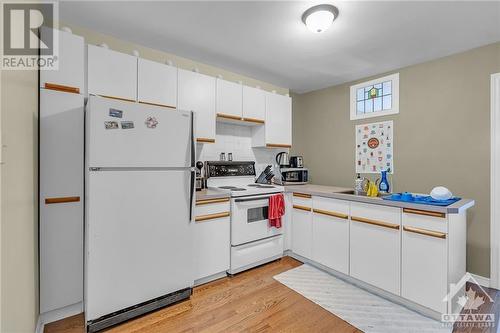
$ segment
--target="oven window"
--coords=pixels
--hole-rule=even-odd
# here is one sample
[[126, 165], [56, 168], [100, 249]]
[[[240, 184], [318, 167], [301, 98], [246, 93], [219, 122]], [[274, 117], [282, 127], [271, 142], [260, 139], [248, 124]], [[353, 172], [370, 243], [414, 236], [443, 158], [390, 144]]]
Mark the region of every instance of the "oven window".
[[257, 222], [258, 221], [267, 220], [268, 218], [268, 206], [263, 206], [265, 207], [261, 207], [251, 208], [247, 210], [247, 223]]

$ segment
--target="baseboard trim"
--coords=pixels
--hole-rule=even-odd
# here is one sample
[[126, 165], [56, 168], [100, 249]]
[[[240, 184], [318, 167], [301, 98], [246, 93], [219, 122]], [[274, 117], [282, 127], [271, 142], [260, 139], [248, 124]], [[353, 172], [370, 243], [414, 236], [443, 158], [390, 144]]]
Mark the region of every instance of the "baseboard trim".
[[490, 278], [488, 278], [478, 275], [471, 273], [469, 273], [478, 283], [480, 285], [483, 287], [490, 288]]
[[39, 315], [36, 328], [36, 333], [43, 333], [45, 325], [55, 321], [69, 317], [83, 312], [83, 302], [78, 302], [80, 303], [73, 304], [66, 307], [50, 311]]

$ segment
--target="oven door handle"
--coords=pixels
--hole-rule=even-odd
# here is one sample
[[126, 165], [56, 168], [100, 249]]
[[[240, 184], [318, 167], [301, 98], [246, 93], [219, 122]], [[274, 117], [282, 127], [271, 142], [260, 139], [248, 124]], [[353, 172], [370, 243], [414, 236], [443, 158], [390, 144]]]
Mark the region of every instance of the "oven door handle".
[[269, 195], [267, 196], [262, 196], [258, 197], [248, 198], [235, 199], [235, 202], [246, 202], [260, 200], [267, 199], [273, 195]]

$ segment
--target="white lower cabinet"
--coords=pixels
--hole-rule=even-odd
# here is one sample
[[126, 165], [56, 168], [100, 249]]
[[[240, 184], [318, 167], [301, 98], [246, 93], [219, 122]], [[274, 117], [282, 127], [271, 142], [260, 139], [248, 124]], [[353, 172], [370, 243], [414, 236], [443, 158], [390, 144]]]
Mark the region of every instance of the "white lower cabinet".
[[229, 198], [223, 198], [221, 199], [212, 199], [197, 201], [195, 212], [195, 221], [193, 224], [194, 231], [195, 261], [195, 281], [209, 277], [219, 273], [227, 271], [230, 267], [230, 207]]
[[292, 232], [293, 236], [292, 241], [292, 249], [294, 253], [307, 258], [311, 258], [312, 250], [312, 215], [311, 210], [312, 201], [310, 196], [294, 193], [292, 200]]
[[312, 260], [317, 262], [330, 268], [345, 274], [349, 274], [349, 202], [345, 201], [320, 197], [313, 197], [312, 238]]
[[368, 204], [351, 202], [350, 248], [350, 275], [369, 284], [398, 295], [400, 294], [400, 268], [401, 234], [400, 226], [401, 222], [401, 212], [399, 208]]
[[284, 229], [284, 249], [285, 251], [293, 249], [292, 248], [292, 204], [293, 206], [292, 199], [292, 194], [290, 193], [285, 193], [285, 214], [282, 218], [283, 225]]
[[447, 295], [448, 275], [448, 235], [442, 230], [432, 230], [418, 226], [419, 222], [436, 222], [433, 224], [437, 227], [446, 223], [446, 218], [428, 217], [419, 217], [411, 214], [403, 213], [402, 256], [402, 277], [401, 296], [438, 312], [445, 313], [447, 309], [447, 303], [442, 300]]

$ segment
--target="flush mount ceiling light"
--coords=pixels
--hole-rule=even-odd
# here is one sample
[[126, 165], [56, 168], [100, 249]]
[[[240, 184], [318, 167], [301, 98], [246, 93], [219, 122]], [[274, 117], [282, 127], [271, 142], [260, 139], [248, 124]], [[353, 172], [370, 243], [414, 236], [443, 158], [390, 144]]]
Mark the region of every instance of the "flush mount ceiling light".
[[320, 33], [326, 31], [337, 17], [339, 13], [338, 9], [334, 6], [329, 4], [322, 4], [320, 5], [314, 6], [308, 9], [303, 13], [302, 18], [303, 22], [309, 30], [315, 33]]

